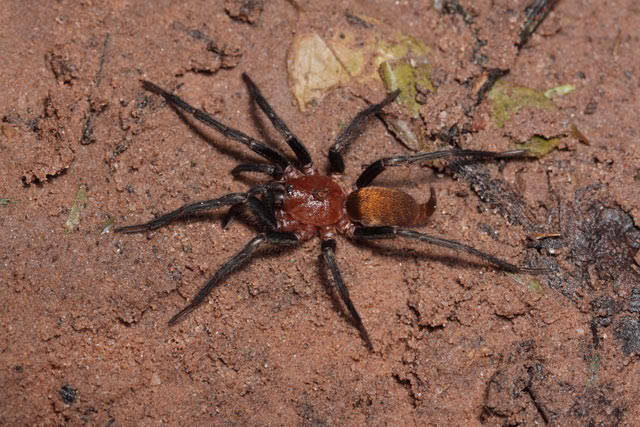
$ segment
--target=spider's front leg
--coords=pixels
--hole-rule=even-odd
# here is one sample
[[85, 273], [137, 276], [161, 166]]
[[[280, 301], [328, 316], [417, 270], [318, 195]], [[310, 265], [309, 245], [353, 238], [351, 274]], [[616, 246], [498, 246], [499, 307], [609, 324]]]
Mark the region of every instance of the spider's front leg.
[[134, 233], [153, 230], [167, 225], [177, 220], [203, 211], [214, 210], [226, 206], [230, 206], [234, 207], [246, 204], [249, 209], [258, 219], [265, 226], [272, 231], [277, 227], [276, 220], [271, 209], [267, 206], [259, 199], [254, 195], [266, 192], [265, 186], [256, 186], [251, 188], [249, 192], [245, 193], [230, 193], [217, 199], [199, 201], [188, 203], [177, 209], [148, 222], [129, 226], [117, 227], [113, 232], [120, 233]]
[[345, 167], [343, 157], [344, 153], [355, 139], [360, 135], [368, 119], [381, 112], [384, 107], [394, 101], [396, 97], [400, 94], [400, 90], [396, 90], [388, 95], [383, 101], [377, 104], [373, 104], [361, 111], [354, 117], [350, 123], [338, 136], [335, 143], [329, 148], [329, 157], [331, 174], [340, 174], [344, 173]]
[[286, 142], [290, 147], [296, 156], [298, 160], [301, 170], [311, 170], [313, 166], [311, 157], [306, 147], [288, 127], [285, 123], [275, 112], [271, 106], [262, 94], [257, 86], [247, 74], [243, 72], [242, 77], [249, 89], [251, 95], [259, 107], [271, 122], [274, 128], [284, 137]]
[[114, 232], [119, 233], [134, 233], [153, 230], [164, 226], [178, 219], [203, 211], [217, 209], [224, 206], [241, 204], [246, 202], [248, 197], [248, 193], [231, 193], [217, 199], [199, 201], [186, 204], [179, 208], [150, 221], [145, 223], [128, 226], [119, 227], [115, 228]]
[[143, 87], [148, 90], [164, 97], [167, 102], [176, 107], [193, 115], [193, 117], [202, 123], [214, 129], [221, 134], [248, 147], [248, 148], [266, 159], [281, 170], [285, 170], [290, 164], [289, 160], [281, 153], [276, 149], [268, 146], [236, 129], [229, 127], [203, 111], [192, 106], [177, 96], [168, 92], [151, 82], [147, 81], [143, 81]]

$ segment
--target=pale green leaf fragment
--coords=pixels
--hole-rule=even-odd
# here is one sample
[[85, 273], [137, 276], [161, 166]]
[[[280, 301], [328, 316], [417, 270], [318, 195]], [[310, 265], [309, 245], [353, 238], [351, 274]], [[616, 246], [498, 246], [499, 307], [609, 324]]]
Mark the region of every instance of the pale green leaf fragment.
[[566, 84], [568, 85], [563, 85], [552, 88], [544, 92], [544, 96], [547, 98], [551, 98], [555, 95], [559, 95], [562, 96], [567, 94], [575, 90], [576, 89], [574, 85]]
[[543, 287], [539, 281], [534, 279], [526, 282], [518, 275], [516, 274], [509, 274], [514, 280], [516, 282], [521, 285], [526, 285], [529, 291], [539, 293], [544, 291]]
[[385, 61], [380, 66], [380, 74], [389, 92], [399, 89], [401, 94], [397, 97], [397, 102], [404, 106], [409, 112], [412, 118], [418, 118], [421, 106], [416, 100], [417, 91], [416, 86], [417, 84], [435, 93], [435, 89], [430, 81], [431, 67], [427, 64], [422, 64], [418, 66], [412, 66], [409, 62], [401, 61], [394, 62], [390, 61]]
[[110, 217], [102, 224], [101, 229], [101, 233], [99, 234], [104, 234], [109, 233], [115, 224], [115, 218], [111, 217]]
[[597, 352], [591, 356], [591, 359], [589, 364], [589, 368], [590, 374], [587, 383], [588, 386], [592, 386], [593, 384], [597, 383], [599, 373], [601, 369], [601, 357]]
[[560, 137], [549, 138], [549, 139], [539, 136], [532, 136], [530, 140], [523, 144], [516, 144], [517, 149], [525, 149], [529, 150], [529, 155], [536, 157], [542, 157], [550, 152], [555, 148], [562, 142], [562, 138]]
[[541, 92], [531, 88], [515, 86], [508, 82], [499, 80], [494, 85], [487, 95], [492, 107], [492, 117], [497, 127], [502, 128], [511, 117], [514, 114], [523, 107], [530, 107], [545, 110], [555, 110], [556, 108], [552, 101]]
[[397, 34], [394, 41], [389, 41], [382, 39], [379, 41], [377, 50], [379, 55], [383, 58], [382, 61], [391, 60], [395, 60], [405, 58], [409, 56], [416, 57], [426, 57], [433, 51], [430, 47], [413, 37], [401, 34]]
[[87, 185], [81, 184], [78, 189], [74, 203], [71, 209], [67, 220], [65, 224], [68, 231], [72, 231], [79, 224], [80, 220], [80, 215], [82, 211], [85, 207], [88, 197], [86, 187]]
[[412, 128], [409, 122], [400, 118], [389, 117], [384, 120], [389, 126], [391, 130], [402, 143], [408, 148], [414, 151], [422, 151], [423, 149], [420, 139], [416, 133]]
[[544, 288], [543, 287], [539, 281], [534, 279], [527, 282], [527, 287], [529, 291], [536, 292], [543, 292]]
[[355, 77], [364, 72], [367, 62], [373, 54], [375, 46], [375, 40], [371, 37], [362, 39], [357, 37], [356, 33], [344, 31], [331, 38], [328, 43], [329, 47], [343, 66], [347, 71], [351, 77]]

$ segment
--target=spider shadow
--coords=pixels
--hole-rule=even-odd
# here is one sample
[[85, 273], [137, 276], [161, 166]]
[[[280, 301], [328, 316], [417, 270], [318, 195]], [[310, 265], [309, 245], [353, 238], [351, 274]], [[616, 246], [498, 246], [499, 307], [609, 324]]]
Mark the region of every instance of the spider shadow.
[[[389, 258], [409, 260], [415, 260], [416, 256], [430, 259], [453, 268], [463, 267], [469, 269], [486, 267], [491, 264], [463, 260], [453, 255], [436, 255], [421, 251], [417, 251], [411, 248], [395, 248], [372, 242], [356, 241], [350, 241], [357, 247], [364, 247], [372, 250], [377, 255]], [[318, 276], [326, 292], [331, 298], [333, 308], [342, 318], [347, 323], [358, 329], [358, 325], [353, 318], [344, 304], [330, 276], [329, 270], [324, 261], [322, 255], [320, 255], [317, 262]], [[354, 289], [348, 282], [346, 284], [348, 289]], [[364, 317], [362, 321], [367, 321]]]
[[[247, 147], [245, 151], [240, 148], [234, 148], [221, 144], [218, 139], [215, 138], [204, 131], [205, 128], [202, 128], [197, 125], [195, 120], [190, 118], [191, 117], [178, 107], [172, 104], [168, 104], [182, 121], [188, 126], [190, 130], [209, 145], [214, 148], [220, 153], [233, 158], [236, 160], [247, 159], [253, 162], [258, 159], [260, 159], [260, 163], [263, 163], [262, 158], [255, 153], [254, 156], [250, 156], [250, 151]], [[262, 135], [264, 131], [264, 126], [261, 122], [258, 126], [259, 133]], [[274, 146], [270, 137], [265, 144], [273, 148]], [[223, 136], [219, 136], [219, 140], [229, 140], [229, 138]]]
[[484, 262], [477, 260], [464, 259], [464, 253], [458, 254], [456, 250], [443, 248], [442, 249], [457, 253], [449, 255], [437, 255], [422, 249], [417, 249], [407, 246], [398, 248], [371, 241], [354, 240], [350, 240], [355, 246], [365, 248], [375, 252], [375, 256], [380, 256], [384, 258], [399, 258], [403, 260], [412, 261], [417, 258], [430, 260], [454, 269], [476, 270], [484, 268], [488, 268], [495, 271], [508, 272], [508, 271], [492, 264], [489, 262]]
[[[466, 260], [454, 255], [435, 255], [421, 250], [417, 250], [407, 247], [400, 249], [369, 241], [360, 241], [350, 240], [357, 247], [370, 249], [380, 256], [398, 259], [413, 260], [417, 257], [424, 258], [428, 258], [437, 262], [455, 269], [465, 268], [466, 269], [479, 269], [483, 267], [488, 267], [498, 271], [507, 271], [487, 263], [477, 262]], [[318, 276], [324, 287], [326, 292], [331, 296], [332, 304], [334, 308], [346, 322], [358, 329], [358, 325], [350, 314], [346, 308], [337, 292], [336, 288], [329, 277], [329, 271], [326, 267], [321, 255], [318, 260], [318, 268], [319, 272]], [[363, 317], [363, 322], [367, 320]], [[347, 286], [349, 289], [349, 282]]]
[[[276, 246], [272, 245], [259, 248], [251, 258], [242, 266], [237, 271], [243, 270], [258, 262], [262, 259], [274, 258], [286, 253], [297, 250], [300, 246]], [[177, 219], [170, 224], [181, 226], [196, 222], [207, 222], [212, 221], [217, 222], [221, 222], [228, 216], [228, 209], [227, 211], [203, 212], [191, 215], [187, 217]], [[249, 213], [241, 210], [235, 214], [233, 222], [229, 224], [227, 228], [219, 227], [223, 232], [227, 231], [237, 223], [241, 223], [249, 229], [254, 234], [250, 236], [245, 244], [258, 235], [264, 232], [262, 228]], [[151, 232], [155, 232], [167, 227], [162, 227]]]
[[[249, 114], [255, 125], [259, 136], [264, 143], [269, 146], [280, 150], [284, 147], [281, 147], [280, 139], [273, 139], [268, 129], [273, 128], [265, 124], [265, 119], [264, 114], [260, 114], [261, 112], [258, 107], [256, 102], [250, 97], [249, 100]], [[283, 152], [284, 155], [290, 160], [292, 160], [288, 154]], [[280, 119], [284, 122], [286, 121]], [[296, 133], [292, 131], [294, 134]]]
[[[318, 257], [316, 265], [318, 272], [318, 277], [326, 292], [330, 297], [334, 311], [337, 312], [344, 321], [358, 330], [358, 325], [351, 315], [338, 294], [337, 288], [336, 287], [329, 276], [329, 269], [323, 259], [322, 253]], [[347, 282], [347, 287], [349, 290], [349, 285]]]
[[[166, 224], [156, 229], [146, 231], [149, 233], [155, 233], [170, 226], [182, 226], [202, 222], [213, 222], [219, 224], [220, 230], [224, 232], [229, 230], [235, 223], [241, 223], [254, 233], [259, 234], [266, 230], [261, 229], [260, 225], [244, 207], [233, 213], [233, 221], [223, 228], [224, 221], [228, 218], [230, 209], [229, 209], [206, 212], [202, 212], [194, 213], [184, 217], [180, 217], [172, 220], [170, 224]], [[153, 215], [156, 217], [167, 212], [161, 212]]]

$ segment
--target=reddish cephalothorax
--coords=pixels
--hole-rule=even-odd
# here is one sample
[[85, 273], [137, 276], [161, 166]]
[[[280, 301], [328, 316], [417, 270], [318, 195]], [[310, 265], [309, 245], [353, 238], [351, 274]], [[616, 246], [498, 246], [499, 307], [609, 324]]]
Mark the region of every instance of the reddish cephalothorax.
[[266, 243], [276, 246], [291, 246], [318, 235], [322, 241], [323, 258], [339, 293], [369, 349], [374, 349], [368, 333], [351, 299], [336, 260], [336, 233], [341, 233], [352, 239], [367, 240], [401, 237], [462, 251], [486, 260], [507, 271], [537, 273], [545, 270], [519, 267], [462, 243], [429, 235], [407, 228], [424, 225], [435, 210], [436, 203], [435, 192], [431, 188], [429, 199], [422, 204], [399, 189], [370, 186], [374, 179], [388, 167], [450, 157], [506, 158], [524, 155], [527, 150], [514, 150], [501, 153], [469, 150], [449, 150], [409, 155], [399, 155], [380, 159], [369, 165], [355, 182], [355, 190], [347, 196], [338, 181], [344, 170], [343, 153], [361, 132], [363, 124], [397, 97], [399, 90], [389, 94], [381, 103], [372, 105], [362, 110], [339, 135], [329, 150], [330, 173], [322, 176], [314, 167], [307, 149], [276, 114], [250, 78], [242, 74], [251, 96], [285, 140], [296, 156], [296, 162], [292, 162], [278, 150], [223, 124], [214, 118], [147, 80], [143, 84], [145, 88], [164, 97], [167, 102], [193, 115], [196, 119], [265, 158], [269, 163], [256, 162], [238, 165], [231, 173], [253, 172], [265, 174], [272, 178], [268, 183], [253, 186], [245, 193], [230, 193], [216, 199], [192, 202], [146, 223], [116, 228], [115, 232], [130, 233], [158, 229], [179, 218], [203, 211], [230, 206], [229, 220], [240, 207], [245, 207], [257, 220], [264, 230], [248, 242], [242, 250], [225, 262], [192, 299], [190, 303], [168, 321], [173, 324], [198, 307], [215, 287], [252, 257], [258, 247]]
[[345, 195], [341, 187], [331, 176], [311, 175], [286, 180], [284, 186], [283, 208], [287, 213], [300, 222], [317, 226], [325, 226], [334, 224], [344, 216], [344, 205]]

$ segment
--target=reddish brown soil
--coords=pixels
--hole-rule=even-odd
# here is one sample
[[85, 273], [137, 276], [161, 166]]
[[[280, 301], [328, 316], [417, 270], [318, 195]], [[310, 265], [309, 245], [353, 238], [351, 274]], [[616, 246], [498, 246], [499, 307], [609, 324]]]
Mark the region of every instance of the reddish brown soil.
[[[314, 425], [368, 426], [537, 425], [640, 425], [640, 293], [638, 260], [640, 212], [639, 55], [640, 7], [636, 1], [561, 1], [522, 49], [516, 49], [526, 2], [499, 1], [459, 2], [472, 18], [435, 11], [426, 1], [366, 2], [274, 1], [244, 14], [234, 1], [140, 2], [49, 2], [39, 8], [28, 2], [8, 2], [0, 10], [0, 118], [0, 199], [0, 258], [0, 425]], [[439, 205], [431, 223], [423, 231], [463, 241], [518, 264], [530, 263], [553, 269], [540, 277], [541, 290], [527, 285], [533, 276], [506, 274], [465, 255], [403, 241], [361, 246], [340, 238], [337, 259], [376, 348], [370, 353], [334, 293], [321, 262], [319, 240], [312, 240], [293, 251], [264, 253], [213, 293], [206, 304], [172, 329], [166, 321], [183, 307], [215, 269], [257, 232], [250, 224], [238, 222], [224, 232], [219, 225], [224, 211], [148, 233], [125, 235], [101, 232], [111, 217], [120, 225], [144, 221], [187, 202], [245, 189], [258, 178], [234, 179], [227, 172], [243, 160], [256, 158], [239, 145], [178, 116], [160, 98], [142, 89], [140, 78], [155, 81], [246, 133], [284, 146], [251, 102], [239, 75], [247, 71], [291, 128], [304, 140], [320, 168], [327, 166], [327, 150], [341, 127], [369, 101], [382, 99], [385, 90], [363, 94], [362, 88], [340, 88], [301, 114], [288, 87], [286, 53], [296, 33], [313, 30], [325, 38], [342, 25], [364, 33], [368, 29], [345, 15], [364, 14], [436, 48], [440, 58], [435, 68], [439, 93], [428, 97], [421, 112], [427, 135], [474, 122], [474, 131], [461, 138], [465, 148], [504, 150], [533, 135], [568, 135], [575, 124], [590, 144], [570, 138], [544, 158], [488, 164], [464, 179], [419, 167], [398, 168], [382, 176], [379, 183], [407, 188], [420, 197], [436, 187]], [[571, 83], [577, 90], [554, 100], [559, 112], [550, 115], [523, 109], [501, 130], [492, 125], [487, 100], [474, 107], [472, 85], [487, 67], [509, 70], [508, 82], [542, 90]], [[346, 184], [353, 182], [363, 165], [388, 154], [406, 152], [379, 121], [373, 121], [347, 156]], [[65, 226], [80, 187], [86, 188], [87, 202], [71, 232]], [[555, 233], [559, 236], [535, 239], [541, 233]]]

